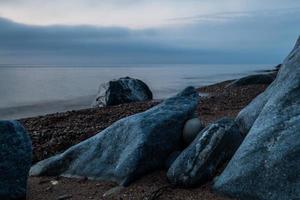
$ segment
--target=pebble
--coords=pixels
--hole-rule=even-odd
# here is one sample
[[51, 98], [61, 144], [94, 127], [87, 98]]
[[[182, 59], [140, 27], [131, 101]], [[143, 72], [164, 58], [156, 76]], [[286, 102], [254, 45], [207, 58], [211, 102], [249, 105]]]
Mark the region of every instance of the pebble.
[[72, 195], [62, 195], [58, 197], [57, 200], [65, 200], [73, 198], [72, 197]]

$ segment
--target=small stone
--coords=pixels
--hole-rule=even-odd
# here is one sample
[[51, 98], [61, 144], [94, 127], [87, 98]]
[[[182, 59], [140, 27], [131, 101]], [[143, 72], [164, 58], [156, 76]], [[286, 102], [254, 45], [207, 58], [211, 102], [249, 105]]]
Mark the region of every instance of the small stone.
[[105, 198], [110, 198], [117, 195], [121, 193], [125, 187], [121, 186], [117, 186], [117, 187], [112, 188], [104, 193], [103, 196]]
[[45, 191], [52, 191], [53, 187], [51, 186], [50, 186], [46, 188]]
[[57, 185], [58, 183], [58, 181], [54, 180], [55, 181], [51, 181], [49, 182], [53, 185]]
[[62, 195], [58, 197], [57, 200], [65, 200], [73, 198], [72, 197], [72, 195]]
[[194, 118], [187, 121], [184, 126], [183, 133], [183, 140], [186, 145], [189, 145], [196, 137], [201, 130], [204, 129], [204, 126], [199, 119], [200, 118]]

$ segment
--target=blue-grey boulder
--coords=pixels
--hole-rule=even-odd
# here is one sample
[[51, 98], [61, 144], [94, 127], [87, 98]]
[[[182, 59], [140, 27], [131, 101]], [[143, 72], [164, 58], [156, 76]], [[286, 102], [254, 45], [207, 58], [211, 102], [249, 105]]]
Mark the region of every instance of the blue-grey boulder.
[[199, 133], [197, 137], [177, 158], [173, 163], [167, 172], [167, 176], [169, 180], [172, 184], [181, 186], [186, 187], [190, 187], [200, 185], [213, 178], [217, 171], [219, 167], [231, 158], [241, 143], [243, 138], [234, 120], [225, 118], [211, 124], [201, 132]]
[[55, 176], [59, 175], [67, 177], [84, 177], [97, 180], [109, 180], [117, 182], [121, 185], [126, 186], [136, 179], [147, 173], [164, 167], [165, 162], [171, 153], [181, 148], [181, 137], [182, 131], [185, 121], [191, 118], [197, 106], [198, 100], [198, 92], [192, 87], [188, 87], [179, 94], [164, 101], [160, 104], [142, 113], [136, 114], [122, 119], [116, 122], [106, 129], [94, 136], [70, 148], [63, 153], [42, 161], [38, 163], [31, 168], [30, 174], [36, 176]]
[[153, 95], [149, 87], [142, 81], [141, 80], [128, 77], [124, 77], [119, 79], [110, 81], [106, 83], [100, 85], [98, 93], [92, 105], [94, 107], [112, 106], [126, 103], [146, 101], [151, 100], [153, 99]]
[[245, 126], [249, 131], [244, 141], [221, 175], [216, 179], [213, 188], [218, 192], [233, 197], [241, 199], [274, 200], [293, 200], [300, 199], [300, 37], [296, 46], [289, 56], [284, 61], [276, 79], [268, 89], [240, 113], [239, 120], [243, 123], [250, 123]]
[[0, 121], [0, 180], [0, 200], [22, 199], [26, 199], [26, 194], [28, 173], [31, 166], [32, 152], [32, 148], [31, 141], [23, 126], [16, 121]]

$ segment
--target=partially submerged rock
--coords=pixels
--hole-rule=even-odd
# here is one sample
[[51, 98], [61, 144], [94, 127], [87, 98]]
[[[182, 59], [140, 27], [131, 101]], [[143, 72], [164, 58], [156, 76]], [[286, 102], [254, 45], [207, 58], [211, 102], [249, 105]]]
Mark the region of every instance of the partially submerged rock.
[[138, 102], [143, 101], [152, 100], [153, 96], [152, 92], [151, 91], [147, 85], [142, 81], [138, 79], [134, 79], [129, 77], [124, 77], [126, 78], [121, 78], [117, 80], [113, 80], [108, 82], [101, 85], [100, 85], [98, 93], [95, 100], [92, 105], [93, 107], [102, 106], [108, 106], [117, 105], [125, 103]]
[[199, 119], [200, 118], [193, 118], [191, 119], [190, 119], [185, 123], [183, 131], [183, 142], [187, 145], [188, 145], [195, 139], [199, 132], [205, 128], [204, 126]]
[[31, 165], [32, 153], [31, 141], [25, 130], [18, 122], [14, 121], [0, 121], [0, 179], [0, 200], [22, 199], [26, 199], [26, 194], [28, 173]]
[[238, 118], [239, 123], [242, 124], [245, 131], [250, 130], [243, 143], [227, 166], [223, 173], [215, 180], [214, 189], [218, 192], [223, 194], [241, 199], [276, 200], [286, 200], [299, 199], [300, 195], [300, 138], [300, 55], [300, 37], [296, 46], [292, 52], [286, 59], [283, 64], [276, 79], [268, 89], [241, 112]]
[[234, 81], [227, 86], [228, 87], [236, 87], [248, 85], [261, 84], [270, 84], [275, 80], [276, 76], [276, 74], [272, 73], [267, 73], [265, 74], [260, 74], [250, 75], [239, 79]]
[[167, 173], [168, 178], [172, 184], [187, 187], [189, 187], [204, 183], [210, 179], [212, 179], [218, 168], [232, 157], [234, 153], [239, 146], [242, 141], [242, 137], [240, 134], [238, 127], [233, 120], [227, 119], [225, 118], [213, 123], [203, 130], [197, 137], [190, 146], [185, 149], [173, 163]]
[[144, 112], [119, 120], [109, 127], [95, 136], [76, 145], [70, 148], [63, 153], [40, 162], [35, 165], [31, 168], [31, 175], [40, 176], [46, 175], [55, 176], [59, 175], [69, 177], [86, 177], [90, 179], [115, 181], [124, 186], [126, 186], [136, 179], [146, 173], [156, 169], [163, 168], [166, 160], [170, 154], [180, 148], [182, 131], [185, 121], [191, 118], [197, 105], [198, 99], [198, 94], [194, 88], [189, 87], [177, 95], [164, 101], [164, 102]]

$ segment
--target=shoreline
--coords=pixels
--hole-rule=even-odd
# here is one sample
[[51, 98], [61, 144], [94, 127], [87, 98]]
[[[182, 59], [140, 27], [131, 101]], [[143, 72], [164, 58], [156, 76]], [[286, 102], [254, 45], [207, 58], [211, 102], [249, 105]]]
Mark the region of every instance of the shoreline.
[[[150, 101], [148, 102], [132, 103], [115, 106], [85, 109], [60, 113], [50, 114], [42, 116], [21, 119], [19, 120], [28, 131], [31, 137], [34, 151], [33, 159], [33, 163], [59, 153], [76, 144], [98, 133], [109, 126], [116, 121], [127, 116], [144, 111], [158, 104], [160, 101]], [[206, 125], [214, 121], [223, 117], [235, 117], [242, 108], [243, 108], [268, 87], [268, 84], [259, 84], [228, 88], [227, 85], [233, 81], [225, 81], [211, 85], [198, 88], [197, 91], [201, 93], [209, 93], [208, 96], [201, 97], [196, 112], [201, 121]], [[29, 177], [28, 188], [28, 200], [49, 199], [56, 199], [62, 195], [71, 195], [73, 199], [101, 199], [102, 195], [108, 190], [117, 186], [115, 183], [102, 181], [95, 181], [57, 177]], [[165, 175], [165, 171], [161, 170], [147, 175], [136, 182], [127, 188], [123, 189], [122, 192], [115, 197], [107, 199], [143, 199], [148, 195], [162, 187], [169, 185]], [[228, 200], [213, 193], [210, 188], [210, 183], [205, 184], [207, 185], [192, 189], [175, 188], [166, 190], [160, 199], [184, 199], [223, 200]], [[52, 180], [56, 180], [60, 183], [56, 186], [51, 185]]]
[[[74, 77], [70, 76], [70, 81], [60, 87], [66, 88], [68, 95], [64, 95], [66, 93], [63, 89], [59, 89], [60, 86], [50, 81], [53, 79], [47, 81], [48, 85], [41, 88], [36, 86], [30, 89], [38, 92], [29, 91], [34, 97], [31, 101], [23, 99], [24, 93], [28, 90], [28, 86], [24, 90], [16, 91], [19, 94], [3, 100], [0, 109], [0, 119], [4, 120], [8, 120], [40, 116], [50, 114], [82, 109], [90, 108], [93, 101], [97, 93], [97, 89], [100, 83], [96, 78], [86, 84], [82, 83], [85, 77], [76, 82], [72, 82]], [[186, 70], [189, 72], [181, 72], [173, 68], [164, 71], [162, 75], [157, 76], [157, 71], [153, 72], [150, 78], [145, 78], [145, 74], [149, 73], [150, 68], [146, 70], [129, 72], [124, 73], [141, 79], [142, 80], [146, 80], [146, 82], [151, 88], [154, 95], [155, 99], [163, 99], [169, 97], [183, 89], [186, 86], [192, 85], [198, 87], [217, 83], [225, 80], [234, 79], [253, 74], [270, 73], [271, 65], [267, 64], [265, 65], [257, 65], [261, 67], [254, 68], [248, 67], [239, 71], [237, 65], [228, 65], [230, 72], [224, 71], [224, 69], [218, 72], [216, 66], [212, 69], [209, 70], [207, 65], [200, 65], [200, 69], [193, 65]], [[46, 94], [39, 92], [42, 90], [49, 91], [49, 98], [39, 98], [41, 94]], [[39, 80], [34, 80], [28, 83], [24, 82], [25, 86]], [[105, 82], [107, 78], [100, 76], [99, 79]], [[161, 81], [166, 76], [171, 77], [166, 81]], [[94, 88], [93, 91], [86, 92], [87, 88]], [[74, 88], [78, 87], [82, 90], [77, 90], [74, 94]], [[88, 71], [86, 75], [88, 78], [92, 73]], [[70, 74], [70, 70], [66, 70], [66, 75]], [[79, 87], [78, 85], [84, 84], [84, 87]], [[57, 92], [50, 93], [53, 90]], [[80, 94], [85, 96], [77, 96]], [[217, 70], [217, 72], [212, 71]], [[56, 81], [61, 81], [60, 79]]]

